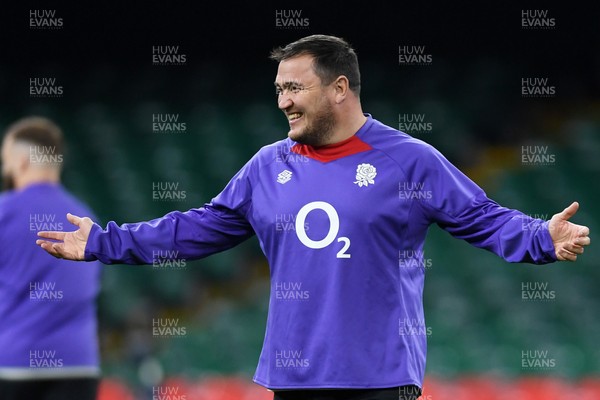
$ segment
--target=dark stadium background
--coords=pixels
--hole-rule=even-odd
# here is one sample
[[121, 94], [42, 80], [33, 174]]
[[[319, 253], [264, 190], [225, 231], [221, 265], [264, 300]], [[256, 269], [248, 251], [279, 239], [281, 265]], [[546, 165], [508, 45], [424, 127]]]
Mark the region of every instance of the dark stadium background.
[[[63, 183], [94, 209], [103, 224], [112, 219], [120, 223], [151, 219], [172, 210], [186, 210], [209, 201], [260, 147], [286, 136], [287, 123], [276, 107], [273, 84], [277, 65], [268, 59], [269, 50], [311, 33], [342, 35], [356, 48], [362, 68], [362, 109], [391, 126], [398, 127], [399, 114], [423, 114], [433, 129], [414, 136], [431, 143], [503, 205], [548, 218], [577, 199], [582, 208], [573, 221], [590, 226], [592, 237], [598, 231], [600, 158], [600, 10], [573, 3], [512, 6], [504, 3], [471, 5], [369, 1], [359, 7], [345, 1], [319, 3], [295, 1], [259, 3], [150, 1], [76, 4], [46, 2], [3, 5], [0, 20], [0, 128], [23, 116], [37, 113], [53, 118], [64, 128], [69, 144]], [[425, 397], [430, 400], [466, 398], [479, 392], [485, 398], [512, 390], [511, 397], [550, 399], [566, 387], [572, 394], [600, 393], [600, 328], [599, 253], [594, 243], [577, 263], [543, 267], [507, 264], [493, 255], [451, 238], [437, 227], [431, 227], [425, 254], [430, 263], [424, 297], [430, 335]], [[162, 384], [186, 389], [188, 398], [242, 398], [269, 398], [249, 383], [262, 345], [269, 293], [268, 268], [255, 238], [232, 251], [190, 263], [183, 270], [159, 271], [149, 266], [106, 266], [99, 303], [100, 333], [105, 383], [103, 397], [123, 387], [140, 398], [152, 398], [152, 388]], [[33, 30], [28, 27], [29, 9], [54, 9], [65, 22], [61, 30]], [[54, 77], [65, 90], [61, 98], [32, 98], [29, 94], [29, 77]], [[554, 30], [528, 30], [521, 27], [521, 9], [547, 10], [557, 23]], [[152, 46], [177, 45], [187, 58], [184, 66], [152, 66]], [[522, 98], [521, 79], [525, 77], [548, 78], [557, 95], [550, 98]], [[152, 336], [152, 318], [177, 318], [187, 331], [185, 337], [159, 338]], [[408, 66], [398, 64], [398, 46], [424, 45], [432, 65]], [[177, 114], [188, 127], [185, 133], [152, 132], [153, 113]], [[188, 194], [184, 201], [152, 201], [152, 183], [174, 182]], [[547, 146], [556, 161], [550, 165], [524, 165], [521, 161], [522, 146]], [[524, 282], [546, 283], [555, 294], [554, 301], [523, 301], [521, 289]], [[309, 27], [285, 30], [275, 26], [275, 10], [300, 10]], [[544, 370], [522, 368], [522, 353], [530, 350], [546, 351], [556, 366]]]

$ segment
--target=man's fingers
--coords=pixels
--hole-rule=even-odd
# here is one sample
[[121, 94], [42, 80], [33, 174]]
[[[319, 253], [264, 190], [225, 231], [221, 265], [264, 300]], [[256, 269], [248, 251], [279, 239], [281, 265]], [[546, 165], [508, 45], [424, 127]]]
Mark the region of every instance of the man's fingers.
[[36, 243], [37, 244], [43, 249], [53, 256], [58, 258], [62, 258], [61, 257], [57, 250], [57, 244], [58, 243], [41, 240], [37, 240]]
[[576, 261], [577, 257], [577, 255], [570, 252], [564, 248], [562, 248], [557, 252], [557, 256], [558, 260], [563, 261]]
[[55, 242], [39, 239], [37, 241], [36, 239], [36, 244], [45, 249], [46, 251], [46, 245], [51, 245], [55, 243], [57, 242]]
[[81, 226], [80, 225], [82, 218], [78, 216], [71, 214], [72, 213], [67, 213], [67, 220], [72, 224], [77, 226]]
[[574, 202], [566, 208], [561, 212], [557, 215], [563, 220], [569, 220], [577, 211], [579, 207], [579, 203], [578, 202]]
[[565, 243], [563, 247], [563, 249], [571, 253], [576, 254], [582, 254], [584, 250], [583, 247], [578, 245], [574, 243]]
[[41, 240], [37, 240], [36, 243], [43, 249], [53, 256], [60, 259], [75, 260], [81, 260], [78, 258], [72, 254], [68, 253], [65, 247], [64, 243], [60, 243]]
[[573, 246], [567, 250], [571, 251], [571, 252], [579, 255], [584, 253], [584, 248], [579, 246]]
[[589, 236], [590, 231], [588, 227], [586, 226], [580, 226], [578, 234], [580, 235], [578, 236]]
[[586, 237], [581, 237], [577, 238], [574, 240], [574, 244], [580, 246], [586, 246], [590, 244], [591, 242], [591, 238], [590, 240], [589, 236], [584, 236]]
[[58, 231], [41, 231], [36, 234], [40, 237], [46, 238], [47, 239], [60, 240], [60, 241], [64, 240], [64, 238], [66, 234], [66, 232]]
[[57, 243], [57, 242], [40, 239], [37, 239], [36, 242], [37, 245], [42, 246], [44, 244], [52, 245], [53, 244]]

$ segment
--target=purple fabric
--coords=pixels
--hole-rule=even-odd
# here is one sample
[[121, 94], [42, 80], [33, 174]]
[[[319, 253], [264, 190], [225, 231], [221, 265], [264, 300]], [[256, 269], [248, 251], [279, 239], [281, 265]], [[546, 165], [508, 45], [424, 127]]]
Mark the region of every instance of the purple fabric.
[[153, 263], [156, 251], [175, 250], [177, 258], [190, 259], [203, 257], [232, 247], [255, 233], [269, 262], [271, 271], [271, 297], [264, 344], [254, 380], [271, 389], [300, 388], [379, 388], [414, 384], [422, 387], [425, 367], [426, 343], [422, 298], [425, 271], [422, 252], [428, 226], [434, 222], [456, 237], [493, 252], [511, 262], [549, 263], [556, 260], [546, 222], [529, 218], [518, 211], [504, 208], [486, 197], [485, 193], [430, 145], [384, 125], [370, 117], [356, 135], [373, 149], [323, 163], [291, 152], [292, 140], [286, 139], [262, 148], [233, 178], [222, 192], [205, 206], [185, 212], [174, 212], [153, 221], [117, 226], [113, 221], [104, 229], [94, 225], [86, 250], [86, 259], [112, 263]]
[[0, 367], [50, 368], [71, 367], [99, 367], [95, 297], [99, 292], [101, 264], [97, 262], [86, 264], [57, 259], [50, 256], [35, 244], [38, 230], [71, 230], [71, 225], [66, 219], [66, 213], [71, 212], [77, 215], [92, 215], [90, 210], [72, 196], [61, 185], [45, 184], [36, 184], [19, 191], [12, 191], [0, 196], [0, 303]]

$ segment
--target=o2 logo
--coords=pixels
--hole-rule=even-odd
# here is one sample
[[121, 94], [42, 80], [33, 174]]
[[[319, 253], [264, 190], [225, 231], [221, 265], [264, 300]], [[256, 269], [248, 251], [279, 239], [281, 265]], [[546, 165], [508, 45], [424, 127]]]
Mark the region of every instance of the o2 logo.
[[[346, 237], [337, 237], [339, 230], [339, 217], [337, 212], [331, 204], [321, 201], [314, 201], [303, 206], [298, 212], [295, 223], [295, 231], [299, 240], [307, 247], [313, 249], [321, 249], [330, 245], [337, 238], [337, 242], [342, 242], [343, 246], [337, 254], [336, 258], [351, 258], [351, 254], [347, 253], [350, 246], [350, 239]], [[323, 239], [316, 241], [309, 238], [306, 233], [305, 226], [305, 221], [309, 213], [315, 210], [321, 210], [325, 212], [329, 219], [330, 225], [328, 233]]]

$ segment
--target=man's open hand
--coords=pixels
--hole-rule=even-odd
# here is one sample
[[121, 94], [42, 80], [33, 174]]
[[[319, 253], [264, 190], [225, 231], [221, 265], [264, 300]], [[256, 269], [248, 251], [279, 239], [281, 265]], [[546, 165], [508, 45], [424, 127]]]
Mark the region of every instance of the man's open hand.
[[67, 216], [68, 221], [80, 229], [71, 232], [53, 231], [42, 231], [38, 232], [38, 236], [49, 240], [39, 239], [35, 242], [54, 257], [72, 260], [83, 260], [86, 245], [93, 222], [90, 218], [86, 217], [81, 218], [72, 214], [68, 213]]
[[556, 214], [550, 219], [548, 227], [554, 246], [557, 259], [561, 261], [576, 261], [578, 255], [584, 253], [584, 246], [590, 245], [589, 228], [585, 226], [574, 224], [568, 221], [577, 211], [579, 207], [578, 202], [574, 202], [561, 212]]

